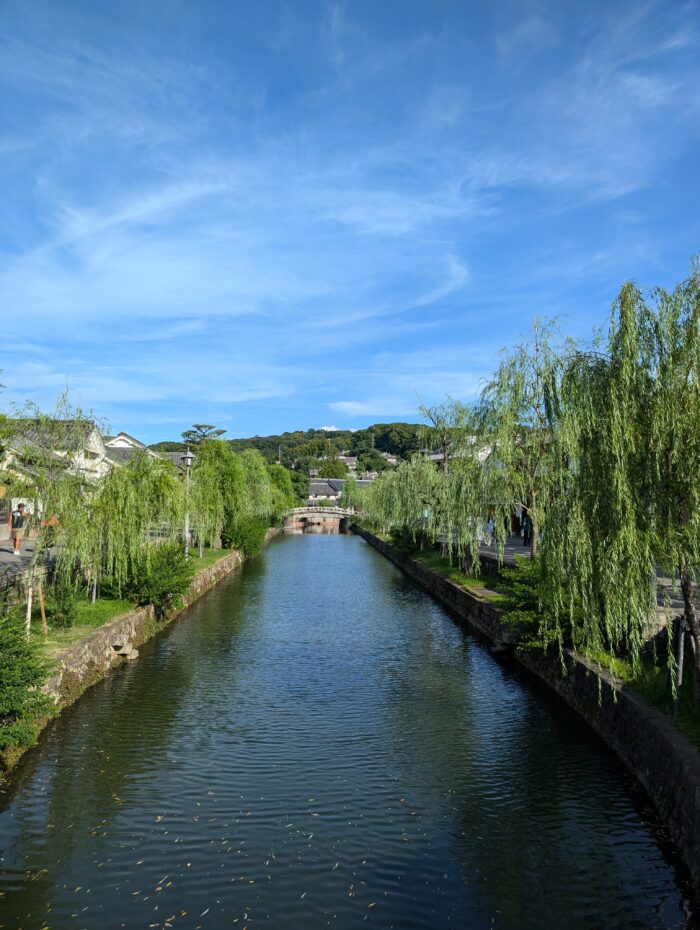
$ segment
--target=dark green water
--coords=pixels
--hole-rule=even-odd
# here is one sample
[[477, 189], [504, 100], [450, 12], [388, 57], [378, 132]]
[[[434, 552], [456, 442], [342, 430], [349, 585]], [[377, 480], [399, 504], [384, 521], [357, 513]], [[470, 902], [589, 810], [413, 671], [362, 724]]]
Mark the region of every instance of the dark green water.
[[95, 688], [53, 726], [4, 796], [0, 824], [0, 926], [7, 928], [276, 928], [463, 928], [467, 930], [542, 930], [546, 928], [668, 928], [685, 926], [682, 886], [663, 850], [663, 837], [642, 796], [620, 764], [572, 714], [494, 659], [483, 645], [459, 629], [442, 609], [355, 536], [291, 536], [274, 541], [263, 558], [209, 594], [129, 665]]

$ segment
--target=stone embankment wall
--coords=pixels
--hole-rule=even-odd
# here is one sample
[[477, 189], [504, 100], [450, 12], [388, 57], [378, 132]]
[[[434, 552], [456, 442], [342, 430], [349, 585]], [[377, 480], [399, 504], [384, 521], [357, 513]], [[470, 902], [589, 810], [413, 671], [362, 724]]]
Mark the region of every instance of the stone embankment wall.
[[240, 566], [244, 557], [238, 552], [233, 552], [203, 571], [196, 574], [180, 608], [172, 612], [164, 619], [157, 621], [152, 606], [138, 608], [117, 617], [76, 643], [57, 652], [54, 661], [54, 671], [44, 687], [60, 708], [69, 706], [88, 688], [106, 676], [112, 667], [126, 660], [135, 659], [138, 655], [138, 647], [182, 613], [190, 605], [221, 580]]
[[[515, 648], [512, 653], [520, 663], [550, 687], [591, 726], [632, 772], [644, 788], [658, 811], [689, 872], [695, 894], [700, 896], [700, 753], [664, 714], [603, 672], [600, 676], [593, 664], [573, 653], [566, 654], [566, 674], [562, 669], [558, 656], [548, 656], [540, 652]], [[354, 526], [353, 530], [477, 631], [496, 644], [513, 644], [513, 634], [498, 608], [426, 568], [360, 527]]]

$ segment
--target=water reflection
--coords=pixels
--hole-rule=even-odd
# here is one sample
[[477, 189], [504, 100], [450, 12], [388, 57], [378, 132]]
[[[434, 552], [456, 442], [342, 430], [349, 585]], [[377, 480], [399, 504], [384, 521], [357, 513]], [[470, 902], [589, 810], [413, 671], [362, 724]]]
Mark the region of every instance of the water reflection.
[[1, 824], [0, 924], [9, 927], [337, 927], [583, 928], [665, 928], [685, 926], [683, 891], [654, 837], [659, 825], [639, 805], [640, 796], [623, 768], [569, 712], [521, 681], [516, 671], [497, 663], [481, 644], [458, 629], [445, 612], [356, 537], [314, 535], [275, 540], [264, 557], [210, 594], [131, 664], [97, 687], [53, 728], [6, 795]]

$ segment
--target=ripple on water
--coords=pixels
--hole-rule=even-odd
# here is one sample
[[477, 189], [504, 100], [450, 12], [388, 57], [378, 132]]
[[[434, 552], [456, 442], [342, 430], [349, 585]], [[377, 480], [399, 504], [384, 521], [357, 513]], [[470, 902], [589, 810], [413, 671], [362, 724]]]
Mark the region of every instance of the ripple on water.
[[662, 833], [623, 768], [569, 712], [532, 689], [458, 628], [444, 611], [357, 538], [297, 535], [274, 542], [264, 557], [205, 597], [162, 637], [144, 648], [140, 660], [92, 690], [53, 730], [29, 758], [0, 816], [2, 855], [0, 923], [7, 927], [238, 927], [431, 928], [449, 926], [503, 930], [557, 928], [668, 928], [684, 926], [683, 891], [654, 837]]

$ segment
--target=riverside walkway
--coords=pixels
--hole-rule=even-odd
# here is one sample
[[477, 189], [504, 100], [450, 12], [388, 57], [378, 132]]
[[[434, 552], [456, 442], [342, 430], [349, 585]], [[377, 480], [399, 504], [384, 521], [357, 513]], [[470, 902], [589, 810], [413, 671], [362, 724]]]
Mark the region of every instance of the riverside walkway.
[[[685, 610], [678, 583], [657, 570], [657, 611], [664, 616], [660, 618], [660, 622], [665, 622], [665, 614], [669, 610], [675, 613], [681, 613]], [[523, 545], [522, 537], [518, 535], [511, 535], [506, 541], [504, 549], [502, 563], [510, 567], [514, 567], [516, 556], [530, 559], [530, 547]], [[482, 543], [479, 547], [480, 558], [487, 561], [491, 560], [494, 565], [497, 557], [495, 544], [491, 545]]]
[[15, 576], [23, 573], [30, 568], [32, 556], [35, 548], [35, 540], [25, 540], [22, 545], [20, 557], [14, 555], [11, 540], [5, 540], [0, 543], [0, 586], [1, 586]]

